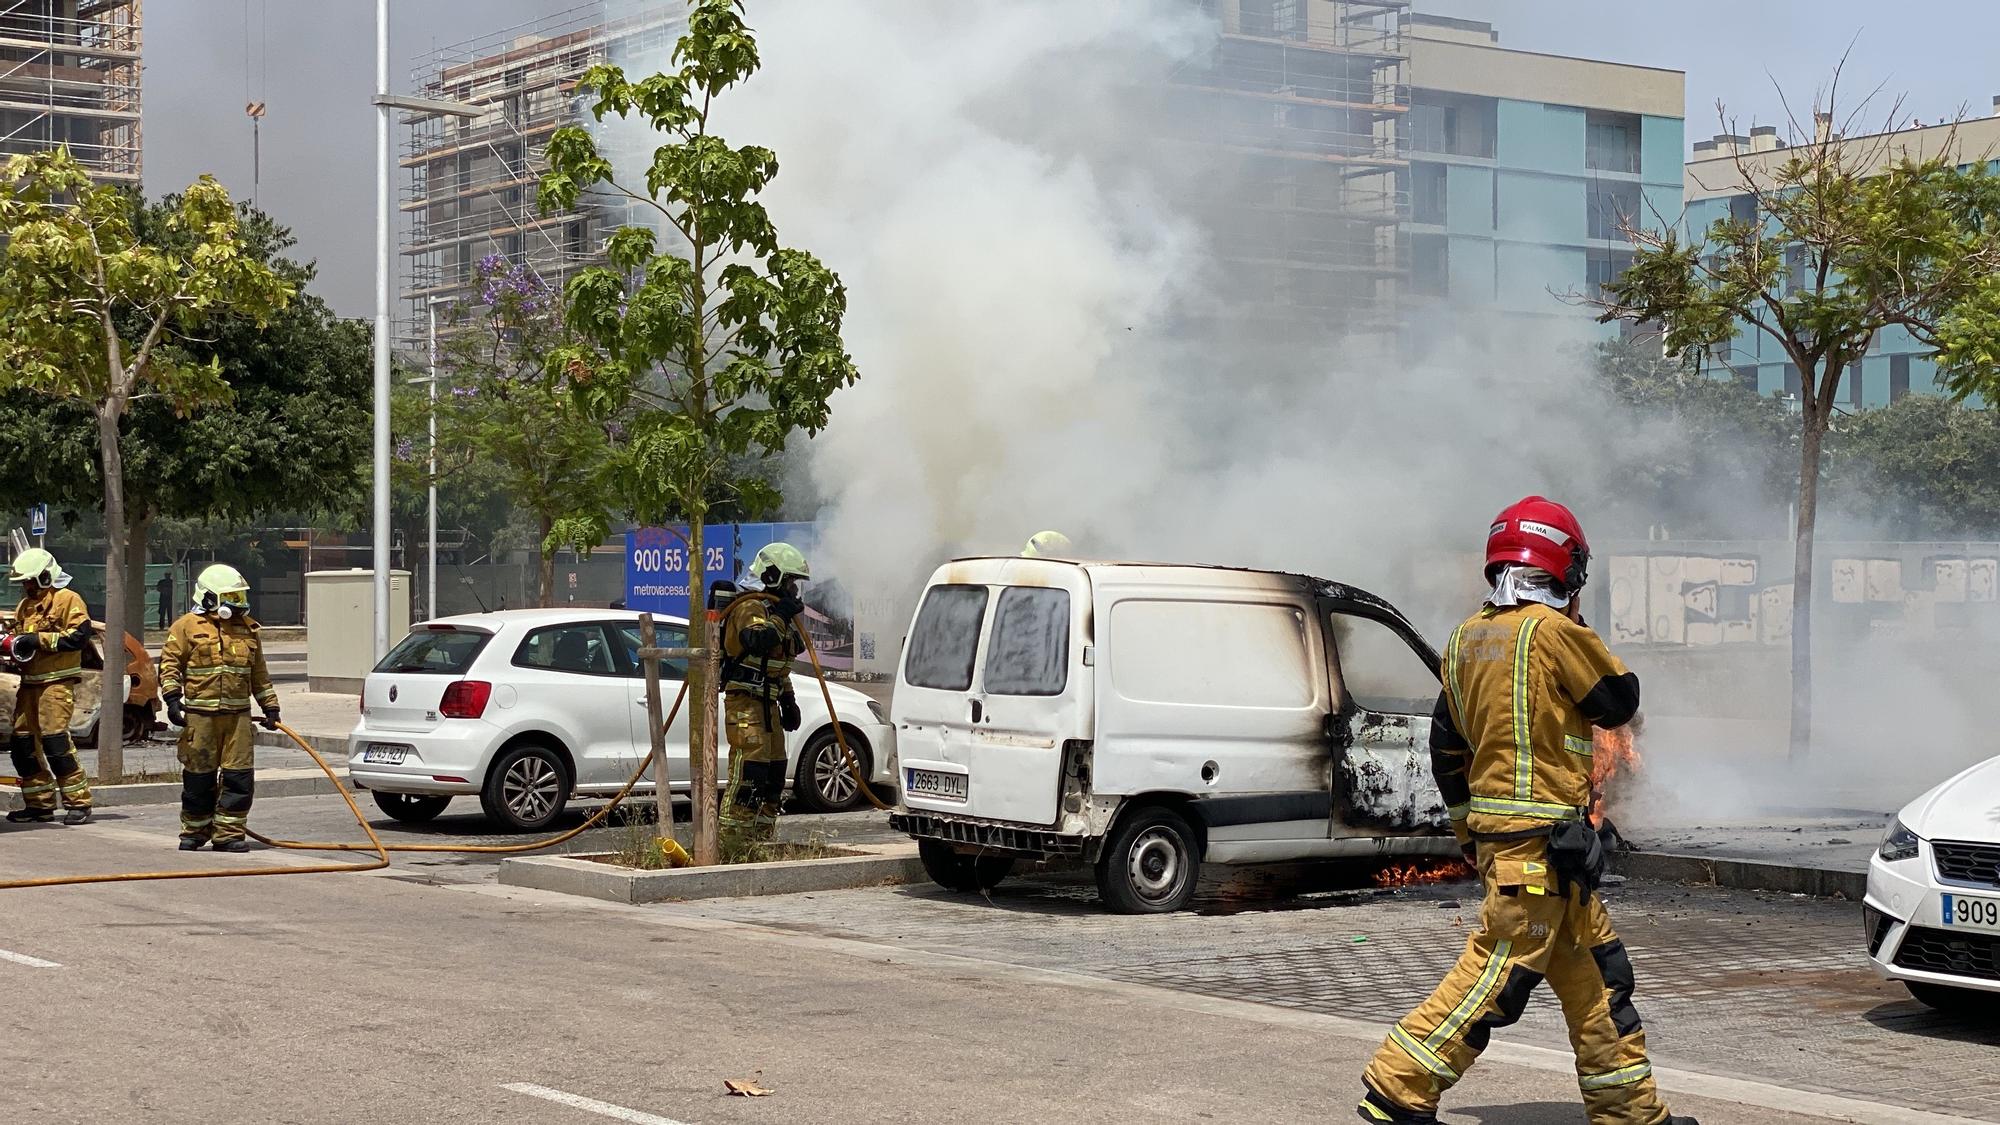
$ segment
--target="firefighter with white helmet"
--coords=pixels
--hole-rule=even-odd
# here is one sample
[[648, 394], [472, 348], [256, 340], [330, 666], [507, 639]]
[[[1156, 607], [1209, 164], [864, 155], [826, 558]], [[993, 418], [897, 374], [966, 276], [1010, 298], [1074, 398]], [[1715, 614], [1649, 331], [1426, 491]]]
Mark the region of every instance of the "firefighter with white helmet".
[[759, 550], [750, 566], [766, 597], [739, 596], [729, 604], [721, 619], [725, 727], [729, 749], [729, 772], [719, 827], [724, 851], [735, 856], [774, 836], [784, 784], [787, 755], [784, 733], [798, 730], [802, 718], [790, 681], [790, 664], [805, 651], [797, 620], [804, 610], [798, 586], [811, 578], [805, 555], [788, 543], [775, 542]]
[[1063, 558], [1073, 557], [1075, 550], [1074, 545], [1070, 539], [1060, 531], [1044, 530], [1033, 535], [1021, 551], [1021, 557], [1034, 558], [1046, 557]]
[[59, 794], [65, 811], [64, 824], [81, 825], [92, 819], [92, 802], [87, 778], [78, 760], [69, 732], [74, 710], [74, 687], [82, 675], [83, 650], [90, 642], [92, 623], [83, 599], [68, 588], [71, 579], [48, 550], [34, 547], [15, 556], [9, 576], [22, 593], [9, 631], [0, 641], [0, 663], [20, 677], [11, 725], [10, 758], [22, 784], [24, 808], [6, 814], [11, 823], [54, 821]]
[[249, 615], [249, 584], [235, 567], [215, 563], [198, 575], [193, 608], [172, 625], [162, 656], [160, 685], [170, 720], [182, 728], [177, 751], [183, 774], [180, 849], [193, 851], [210, 842], [216, 851], [247, 852], [246, 824], [254, 794], [254, 755], [250, 711], [253, 699], [262, 710], [264, 727], [274, 730], [281, 718], [278, 698], [267, 669], [257, 621]]

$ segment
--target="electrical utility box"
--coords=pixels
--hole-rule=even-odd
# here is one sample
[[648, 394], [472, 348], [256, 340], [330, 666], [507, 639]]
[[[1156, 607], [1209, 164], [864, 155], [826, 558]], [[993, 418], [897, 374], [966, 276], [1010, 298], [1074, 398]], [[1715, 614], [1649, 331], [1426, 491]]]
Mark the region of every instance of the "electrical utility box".
[[[313, 571], [306, 574], [306, 607], [308, 691], [359, 695], [366, 676], [377, 661], [373, 648], [374, 575], [371, 569]], [[405, 569], [390, 571], [389, 644], [393, 647], [409, 630], [411, 622], [411, 573]]]

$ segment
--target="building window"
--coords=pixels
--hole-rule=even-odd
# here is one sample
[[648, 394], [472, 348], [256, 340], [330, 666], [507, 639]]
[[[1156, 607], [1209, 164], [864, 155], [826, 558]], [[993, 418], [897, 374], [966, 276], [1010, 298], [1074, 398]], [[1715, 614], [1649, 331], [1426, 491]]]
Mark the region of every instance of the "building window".
[[1497, 99], [1419, 90], [1412, 92], [1410, 109], [1405, 124], [1408, 151], [1434, 153], [1490, 159], [1494, 156], [1494, 138], [1497, 131]]
[[1416, 235], [1411, 238], [1411, 289], [1413, 293], [1425, 296], [1446, 296], [1448, 291], [1448, 239], [1438, 235]]
[[1796, 399], [1801, 397], [1802, 385], [1800, 370], [1794, 363], [1788, 362], [1783, 365], [1783, 391], [1786, 396]]
[[1589, 184], [1587, 203], [1589, 208], [1588, 223], [1588, 236], [1594, 239], [1630, 242], [1621, 227], [1638, 224], [1640, 208], [1640, 194], [1637, 184]]
[[1586, 168], [1593, 170], [1632, 174], [1640, 173], [1640, 121], [1636, 115], [1596, 111], [1586, 111]]
[[1593, 250], [1587, 252], [1587, 294], [1593, 295], [1605, 289], [1633, 264], [1633, 253], [1625, 251]]
[[1756, 201], [1754, 196], [1746, 194], [1729, 197], [1729, 211], [1731, 220], [1746, 223], [1754, 223], [1756, 219]]
[[1893, 403], [1906, 396], [1909, 392], [1910, 374], [1910, 357], [1906, 355], [1897, 355], [1890, 358], [1890, 376], [1889, 399]]
[[1805, 248], [1798, 246], [1787, 246], [1784, 252], [1784, 263], [1788, 274], [1784, 287], [1784, 293], [1788, 296], [1808, 286], [1812, 279], [1808, 276], [1810, 267]]
[[1412, 190], [1412, 221], [1419, 224], [1446, 225], [1447, 218], [1446, 165], [1413, 162], [1410, 168]]
[[1850, 406], [1858, 411], [1863, 405], [1863, 364], [1857, 360], [1850, 363], [1847, 370], [1848, 392]]

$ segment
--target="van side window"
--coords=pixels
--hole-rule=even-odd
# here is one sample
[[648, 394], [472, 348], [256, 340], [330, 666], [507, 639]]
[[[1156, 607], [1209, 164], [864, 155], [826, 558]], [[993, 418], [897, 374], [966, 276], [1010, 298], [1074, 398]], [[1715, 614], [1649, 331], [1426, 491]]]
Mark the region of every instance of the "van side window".
[[1069, 634], [1069, 592], [1061, 588], [1007, 587], [999, 595], [984, 676], [984, 690], [997, 695], [1046, 696], [1060, 695], [1066, 687]]
[[940, 585], [932, 588], [926, 595], [906, 648], [905, 679], [912, 686], [961, 692], [971, 686], [976, 655], [988, 594], [985, 585]]
[[1380, 713], [1429, 714], [1440, 690], [1438, 676], [1405, 640], [1378, 622], [1336, 612], [1331, 618], [1336, 657], [1336, 690], [1341, 701], [1350, 701], [1363, 709]]

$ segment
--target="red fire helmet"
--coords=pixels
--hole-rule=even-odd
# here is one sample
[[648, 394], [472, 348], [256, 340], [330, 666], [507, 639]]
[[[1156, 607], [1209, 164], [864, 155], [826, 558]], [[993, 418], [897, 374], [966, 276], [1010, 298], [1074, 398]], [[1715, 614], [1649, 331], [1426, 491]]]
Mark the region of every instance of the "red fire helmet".
[[1503, 563], [1522, 563], [1538, 567], [1556, 577], [1569, 593], [1581, 589], [1587, 578], [1588, 544], [1578, 520], [1566, 506], [1539, 496], [1529, 496], [1503, 509], [1491, 524], [1487, 541], [1485, 573], [1490, 583]]

